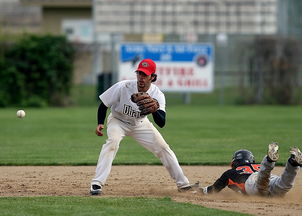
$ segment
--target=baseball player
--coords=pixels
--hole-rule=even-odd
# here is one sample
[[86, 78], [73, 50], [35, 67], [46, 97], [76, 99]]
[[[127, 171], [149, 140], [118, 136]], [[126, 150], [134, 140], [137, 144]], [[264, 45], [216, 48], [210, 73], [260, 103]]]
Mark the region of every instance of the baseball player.
[[94, 177], [91, 182], [90, 193], [93, 195], [101, 194], [106, 180], [110, 173], [113, 161], [118, 150], [121, 140], [126, 136], [131, 136], [140, 144], [159, 158], [171, 176], [176, 182], [179, 191], [183, 191], [190, 190], [192, 187], [183, 172], [174, 153], [158, 131], [148, 119], [147, 115], [151, 113], [155, 123], [160, 127], [164, 127], [166, 119], [165, 106], [165, 96], [156, 85], [151, 83], [157, 80], [156, 65], [154, 61], [150, 59], [145, 59], [140, 62], [136, 71], [137, 80], [127, 80], [121, 81], [115, 84], [99, 96], [101, 103], [99, 106], [97, 115], [98, 123], [96, 130], [97, 136], [103, 136], [104, 121], [106, 116], [106, 110], [110, 107], [111, 111], [107, 119], [107, 138], [106, 142], [102, 147], [99, 157]]
[[279, 147], [277, 143], [273, 143], [268, 145], [268, 152], [260, 164], [256, 164], [252, 152], [245, 150], [239, 150], [234, 153], [233, 159], [231, 164], [232, 168], [224, 172], [220, 178], [216, 180], [214, 184], [200, 189], [201, 193], [206, 194], [218, 193], [227, 186], [232, 189], [238, 192], [249, 195], [272, 196], [284, 196], [293, 186], [295, 178], [302, 164], [302, 154], [300, 150], [295, 147], [290, 150], [290, 156], [287, 162], [284, 170], [281, 176], [271, 175], [271, 173], [279, 157], [278, 150]]

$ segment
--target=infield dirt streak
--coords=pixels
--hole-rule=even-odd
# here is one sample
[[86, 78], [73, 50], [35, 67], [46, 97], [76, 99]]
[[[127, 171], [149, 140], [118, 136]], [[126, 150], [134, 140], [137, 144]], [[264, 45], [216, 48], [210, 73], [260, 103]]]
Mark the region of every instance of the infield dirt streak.
[[[302, 215], [302, 198], [301, 194], [302, 190], [302, 171], [297, 176], [294, 188], [289, 192], [285, 198], [273, 198], [249, 197], [235, 193], [227, 189], [218, 194], [209, 196], [202, 196], [191, 192], [179, 193], [165, 168], [161, 166], [113, 166], [112, 171], [105, 187], [103, 197], [134, 196], [157, 197], [172, 197], [173, 200], [181, 202], [188, 202], [208, 207], [241, 212], [256, 215], [272, 215], [276, 216], [287, 215], [295, 216]], [[0, 166], [0, 196], [89, 196], [89, 190], [90, 180], [94, 173], [95, 166]], [[213, 182], [228, 167], [224, 166], [182, 166], [185, 173], [192, 183], [200, 181], [201, 185], [207, 185]], [[283, 167], [276, 167], [273, 173], [279, 175], [282, 171]]]

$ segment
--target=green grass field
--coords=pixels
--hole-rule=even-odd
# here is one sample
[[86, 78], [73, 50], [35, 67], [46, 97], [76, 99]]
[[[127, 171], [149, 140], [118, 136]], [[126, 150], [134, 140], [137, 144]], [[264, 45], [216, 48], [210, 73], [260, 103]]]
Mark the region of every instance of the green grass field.
[[[165, 128], [159, 129], [164, 137], [176, 154], [181, 164], [207, 164], [211, 165], [228, 164], [234, 151], [243, 148], [253, 151], [256, 157], [260, 161], [266, 152], [267, 144], [272, 141], [280, 142], [280, 150], [281, 156], [279, 165], [284, 163], [288, 156], [288, 150], [290, 146], [302, 146], [302, 125], [301, 106], [209, 106], [179, 105], [167, 107], [167, 123]], [[96, 113], [97, 107], [74, 107], [72, 108], [62, 108], [26, 109], [27, 116], [23, 119], [16, 118], [16, 109], [0, 109], [0, 117], [1, 121], [0, 128], [1, 133], [0, 140], [0, 165], [95, 165], [98, 157], [101, 146], [105, 141], [106, 137], [97, 137], [94, 133], [96, 122]], [[127, 137], [121, 142], [120, 149], [114, 162], [116, 164], [160, 164], [160, 161], [134, 141]]]
[[171, 215], [180, 216], [187, 215], [194, 216], [217, 215], [227, 216], [240, 215], [247, 215], [238, 213], [205, 208], [201, 206], [184, 203], [178, 203], [174, 202], [169, 198], [145, 198], [141, 197], [137, 198], [104, 198], [74, 197], [24, 197], [20, 198], [8, 197], [6, 198], [0, 198], [0, 212], [1, 216], [10, 216], [14, 215], [31, 216], [56, 216], [60, 215], [69, 216], [97, 216], [101, 215], [120, 216], [132, 216], [136, 215], [143, 216], [161, 216]]

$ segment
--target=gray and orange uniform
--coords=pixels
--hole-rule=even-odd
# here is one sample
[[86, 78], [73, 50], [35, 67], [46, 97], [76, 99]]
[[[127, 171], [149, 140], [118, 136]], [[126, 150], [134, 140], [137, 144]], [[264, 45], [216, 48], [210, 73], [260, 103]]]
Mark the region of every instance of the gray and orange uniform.
[[248, 195], [258, 195], [263, 196], [259, 190], [262, 187], [261, 182], [263, 181], [257, 181], [260, 179], [268, 181], [267, 191], [268, 190], [267, 196], [283, 196], [292, 188], [294, 184], [294, 180], [301, 166], [294, 163], [291, 158], [289, 158], [281, 175], [279, 176], [270, 173], [275, 166], [275, 162], [270, 161], [266, 155], [260, 164], [247, 164], [230, 169], [224, 172], [220, 178], [216, 180], [213, 185], [202, 188], [203, 194], [209, 194], [219, 192], [224, 188], [228, 186], [230, 188], [238, 192]]
[[259, 170], [260, 166], [260, 164], [245, 164], [247, 165], [239, 166], [240, 167], [230, 169], [226, 171], [222, 174], [220, 178], [217, 179], [213, 185], [206, 187], [205, 187], [203, 192], [206, 194], [210, 194], [212, 193], [219, 192], [226, 187], [228, 187], [237, 192], [241, 193], [246, 194], [245, 185], [245, 183], [250, 176], [250, 175]]

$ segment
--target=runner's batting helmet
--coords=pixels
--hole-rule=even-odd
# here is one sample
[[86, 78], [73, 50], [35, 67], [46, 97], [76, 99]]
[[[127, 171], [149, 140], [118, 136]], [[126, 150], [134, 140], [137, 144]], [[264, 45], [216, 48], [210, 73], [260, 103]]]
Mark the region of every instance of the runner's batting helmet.
[[238, 168], [236, 167], [240, 166], [251, 163], [255, 163], [254, 157], [252, 152], [248, 150], [242, 149], [237, 151], [236, 151], [233, 156], [231, 164], [232, 168]]

